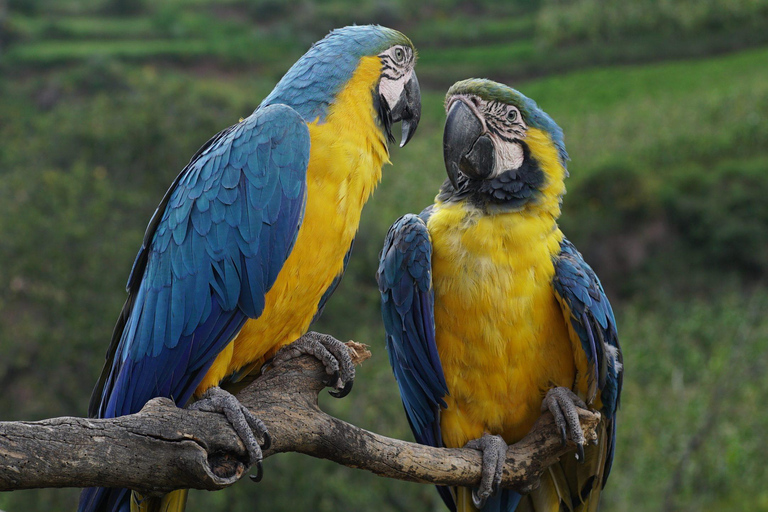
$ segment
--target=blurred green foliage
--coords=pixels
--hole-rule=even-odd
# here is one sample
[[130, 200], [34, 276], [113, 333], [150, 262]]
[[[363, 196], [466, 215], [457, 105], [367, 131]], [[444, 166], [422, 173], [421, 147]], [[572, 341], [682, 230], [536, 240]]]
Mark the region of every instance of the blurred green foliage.
[[768, 471], [763, 463], [768, 451], [759, 434], [768, 428], [768, 416], [761, 413], [760, 399], [768, 390], [768, 378], [763, 370], [768, 361], [768, 324], [764, 312], [768, 304], [768, 293], [764, 290], [746, 291], [714, 273], [719, 282], [717, 300], [710, 297], [698, 298], [653, 291], [632, 300], [621, 309], [622, 346], [628, 366], [623, 395], [617, 456], [604, 504], [606, 510], [615, 511], [767, 510], [768, 492], [765, 487]]
[[[324, 410], [384, 435], [411, 439], [385, 352], [374, 273], [384, 233], [397, 217], [430, 204], [444, 176], [441, 150], [444, 89], [453, 82], [477, 74], [509, 83], [533, 98], [562, 125], [572, 160], [561, 225], [602, 277], [616, 310], [627, 369], [619, 426], [617, 458], [604, 502], [605, 510], [768, 510], [765, 433], [768, 419], [759, 402], [768, 392], [765, 374], [768, 328], [763, 313], [768, 305], [768, 172], [768, 57], [765, 0], [632, 3], [577, 1], [472, 2], [459, 0], [394, 1], [168, 0], [160, 3], [122, 0], [10, 0], [0, 46], [0, 387], [0, 418], [9, 420], [83, 414], [125, 294], [123, 287], [147, 222], [165, 190], [196, 149], [213, 134], [251, 112], [292, 62], [328, 29], [350, 23], [378, 22], [404, 30], [421, 51], [417, 70], [423, 86], [423, 118], [417, 136], [403, 151], [395, 148], [378, 191], [365, 210], [349, 270], [315, 328], [372, 345], [373, 357], [360, 368], [354, 393], [342, 401], [323, 398]], [[189, 511], [292, 510], [443, 510], [432, 487], [391, 481], [293, 453], [267, 459], [262, 484], [243, 483], [218, 493], [192, 492]], [[42, 490], [0, 494], [0, 508], [7, 512], [74, 508], [76, 490]], [[664, 61], [687, 56], [706, 58]]]
[[703, 33], [758, 31], [763, 31], [768, 18], [768, 0], [637, 0], [630, 2], [618, 0], [545, 0], [537, 18], [537, 33], [546, 44], [559, 45], [571, 42], [610, 42], [624, 40], [655, 33], [672, 37], [697, 36]]
[[352, 0], [169, 0], [153, 3], [136, 0], [10, 0], [10, 14], [3, 30], [3, 39], [11, 42], [2, 58], [6, 63], [47, 67], [63, 63], [86, 60], [96, 55], [132, 60], [161, 59], [188, 65], [204, 60], [213, 60], [221, 67], [251, 67], [278, 75], [284, 63], [334, 27], [352, 24], [377, 23], [397, 27], [412, 35], [417, 47], [431, 50], [423, 53], [420, 71], [422, 81], [445, 88], [450, 85], [444, 74], [446, 65], [465, 75], [487, 75], [501, 72], [503, 78], [546, 74], [593, 65], [656, 60], [658, 56], [673, 57], [697, 56], [768, 43], [768, 0], [691, 0], [677, 1], [643, 0], [626, 5], [618, 0], [519, 0], [511, 2], [452, 0], [396, 1]]
[[737, 269], [748, 274], [762, 274], [768, 267], [768, 184], [765, 175], [768, 164], [768, 159], [763, 157], [752, 160], [725, 161], [710, 167], [694, 166], [677, 176], [674, 189], [679, 193], [670, 196], [672, 190], [668, 190], [663, 198], [670, 221], [677, 229], [690, 250], [698, 252], [701, 257], [725, 268]]

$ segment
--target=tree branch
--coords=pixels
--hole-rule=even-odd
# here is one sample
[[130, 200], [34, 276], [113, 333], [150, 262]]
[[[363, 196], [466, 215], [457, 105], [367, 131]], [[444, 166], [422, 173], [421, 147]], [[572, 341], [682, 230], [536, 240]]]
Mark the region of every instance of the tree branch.
[[[176, 408], [168, 399], [153, 399], [137, 414], [111, 419], [56, 418], [37, 422], [0, 422], [0, 491], [49, 487], [127, 487], [149, 494], [158, 494], [181, 488], [215, 490], [230, 486], [245, 473], [246, 454], [242, 444], [222, 415]], [[443, 485], [478, 485], [481, 473], [481, 455], [477, 450], [434, 448], [389, 438], [361, 429], [324, 413], [318, 407], [317, 398], [323, 388], [324, 368], [314, 358], [303, 356], [267, 372], [237, 395], [239, 400], [268, 426], [273, 445], [264, 454], [265, 458], [281, 452], [300, 452], [391, 478]], [[543, 471], [561, 457], [573, 451], [573, 446], [562, 447], [551, 414], [543, 415], [524, 439], [510, 447], [501, 486], [525, 492], [534, 487]], [[581, 410], [580, 421], [588, 440], [593, 439], [600, 414]]]

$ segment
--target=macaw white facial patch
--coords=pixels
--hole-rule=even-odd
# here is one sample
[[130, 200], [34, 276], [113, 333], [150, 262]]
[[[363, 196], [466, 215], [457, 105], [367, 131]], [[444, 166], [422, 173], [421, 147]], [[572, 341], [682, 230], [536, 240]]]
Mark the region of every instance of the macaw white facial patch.
[[518, 169], [523, 165], [524, 159], [524, 151], [519, 142], [509, 142], [491, 134], [490, 136], [494, 144], [496, 151], [496, 164], [494, 170], [493, 176], [496, 176], [505, 171], [513, 169]]
[[412, 49], [405, 46], [398, 45], [390, 48], [379, 55], [382, 62], [382, 68], [379, 86], [379, 95], [384, 98], [390, 110], [394, 109], [401, 96], [406, 84], [411, 77], [415, 64]]
[[406, 81], [405, 75], [404, 75], [394, 80], [389, 79], [382, 76], [379, 88], [380, 95], [384, 98], [390, 109], [393, 109], [400, 97], [400, 91], [402, 91], [405, 85]]

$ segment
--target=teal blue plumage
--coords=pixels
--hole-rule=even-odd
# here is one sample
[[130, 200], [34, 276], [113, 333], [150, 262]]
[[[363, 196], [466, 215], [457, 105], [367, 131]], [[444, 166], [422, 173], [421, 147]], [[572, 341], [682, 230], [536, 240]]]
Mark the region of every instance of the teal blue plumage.
[[402, 400], [417, 440], [422, 443], [438, 447], [441, 443], [437, 415], [440, 405], [445, 406], [443, 398], [448, 392], [434, 339], [435, 335], [433, 306], [434, 301], [431, 277], [431, 247], [425, 221], [415, 215], [407, 215], [397, 220], [388, 233], [381, 254], [377, 278], [382, 297], [382, 313], [387, 334], [387, 349], [401, 393]]
[[[415, 438], [419, 443], [436, 447], [442, 446], [439, 417], [439, 409], [446, 406], [443, 399], [448, 392], [435, 341], [434, 309], [434, 295], [431, 276], [431, 245], [426, 225], [429, 214], [428, 208], [419, 216], [409, 214], [398, 219], [388, 231], [380, 257], [377, 279], [382, 299], [381, 310], [387, 336], [386, 341], [389, 358], [394, 372], [408, 420]], [[438, 487], [441, 496], [449, 507], [453, 507], [453, 500], [447, 487]]]
[[[217, 354], [228, 344], [249, 317], [258, 317], [264, 306], [264, 297], [288, 255], [296, 237], [303, 210], [306, 172], [309, 156], [309, 132], [302, 118], [288, 106], [276, 105], [259, 109], [251, 117], [217, 135], [196, 154], [166, 195], [150, 223], [145, 241], [137, 256], [128, 283], [129, 297], [116, 329], [106, 368], [93, 394], [89, 410], [91, 417], [113, 417], [137, 412], [151, 397], [168, 396], [181, 406], [187, 402]], [[128, 506], [126, 490], [112, 491], [91, 487], [82, 493], [80, 510], [121, 509]]]
[[595, 392], [599, 392], [602, 404], [601, 412], [607, 421], [608, 443], [608, 451], [601, 485], [605, 485], [611, 469], [615, 448], [616, 413], [619, 406], [623, 377], [623, 361], [619, 345], [616, 321], [610, 304], [606, 296], [598, 277], [571, 242], [564, 238], [561, 244], [561, 250], [555, 261], [555, 275], [553, 281], [553, 288], [559, 301], [569, 307], [571, 324], [579, 338], [591, 371], [590, 380], [590, 389], [595, 388]]
[[[129, 282], [129, 291], [136, 293], [134, 308], [124, 327], [110, 375], [99, 401], [93, 403], [92, 415], [110, 417], [136, 412], [151, 396], [170, 396], [181, 405], [189, 400], [198, 376], [204, 373], [216, 354], [227, 344], [248, 317], [257, 317], [264, 306], [264, 295], [274, 281], [295, 240], [302, 213], [305, 189], [305, 174], [309, 156], [309, 132], [301, 117], [289, 107], [278, 105], [264, 108], [221, 134], [190, 163], [171, 190], [150, 242], [139, 252]], [[130, 385], [130, 393], [114, 392]]]
[[[380, 26], [362, 26], [341, 28], [313, 46], [290, 70], [250, 116], [213, 137], [194, 156], [173, 183], [151, 219], [128, 281], [128, 298], [116, 326], [105, 367], [91, 399], [89, 415], [93, 417], [113, 417], [138, 412], [148, 400], [159, 396], [172, 398], [180, 407], [186, 404], [220, 351], [233, 339], [248, 319], [261, 316], [266, 296], [295, 243], [304, 212], [307, 188], [306, 177], [310, 154], [309, 121], [323, 120], [335, 97], [352, 76], [362, 56], [378, 54], [404, 35]], [[89, 488], [82, 493], [79, 511], [121, 510], [128, 506], [126, 490]], [[335, 287], [336, 281], [324, 296], [319, 311]]]

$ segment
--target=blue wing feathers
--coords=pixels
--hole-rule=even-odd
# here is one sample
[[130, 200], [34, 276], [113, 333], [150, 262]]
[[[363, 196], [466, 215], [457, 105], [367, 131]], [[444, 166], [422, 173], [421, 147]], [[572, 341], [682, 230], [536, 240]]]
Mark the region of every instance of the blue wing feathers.
[[[231, 161], [231, 157], [226, 161], [230, 162], [230, 165], [226, 165], [222, 171], [221, 182], [221, 187], [226, 190], [230, 190], [236, 188], [240, 181], [240, 168], [236, 167]], [[226, 204], [231, 204], [231, 200], [230, 202], [222, 201]], [[222, 198], [221, 195], [218, 197]]]
[[559, 301], [565, 306], [564, 312], [570, 314], [570, 322], [580, 341], [590, 367], [590, 383], [600, 395], [603, 407], [601, 411], [608, 422], [608, 449], [602, 485], [604, 485], [610, 472], [615, 448], [616, 411], [618, 407], [623, 377], [623, 362], [619, 344], [615, 318], [611, 306], [595, 273], [572, 244], [565, 237], [561, 244], [561, 251], [555, 259], [555, 276], [553, 280], [553, 288]]
[[[569, 307], [571, 324], [579, 336], [588, 361], [594, 368], [594, 373], [600, 380], [598, 388], [602, 391], [614, 385], [610, 381], [620, 383], [622, 364], [615, 319], [609, 302], [596, 275], [573, 245], [565, 238], [561, 245], [561, 251], [555, 261], [555, 277], [553, 281], [553, 287], [560, 301]], [[603, 398], [604, 405], [611, 412], [615, 411], [615, 402], [606, 403]]]
[[241, 123], [220, 133], [202, 148], [176, 180], [153, 217], [129, 278], [129, 299], [116, 331], [113, 353], [92, 402], [92, 415], [113, 416], [136, 412], [153, 396], [172, 396], [180, 404], [186, 402], [218, 353], [235, 335], [248, 317], [259, 317], [264, 306], [264, 296], [274, 282], [295, 240], [304, 206], [310, 140], [307, 125], [296, 112], [282, 104], [260, 108]]
[[[447, 387], [435, 340], [434, 309], [434, 297], [431, 278], [431, 244], [426, 224], [432, 208], [428, 208], [419, 215], [407, 215], [397, 220], [389, 230], [381, 253], [377, 278], [382, 300], [382, 314], [387, 334], [387, 346], [391, 365], [399, 387], [406, 415], [417, 442], [432, 446], [442, 446], [440, 426], [440, 407], [447, 407], [444, 398], [448, 394]], [[438, 486], [439, 494], [450, 510], [456, 510], [451, 489]]]
[[[265, 101], [252, 116], [214, 136], [196, 153], [168, 191], [151, 220], [127, 283], [129, 296], [115, 328], [106, 363], [89, 406], [90, 416], [113, 416], [137, 411], [152, 396], [169, 395], [182, 405], [189, 397], [217, 354], [241, 328], [247, 317], [257, 317], [264, 308], [264, 294], [269, 290], [295, 242], [306, 199], [306, 173], [309, 157], [309, 131], [303, 118], [291, 107]], [[328, 95], [327, 84], [322, 80], [315, 86], [324, 95]], [[95, 503], [88, 498], [104, 491], [85, 492], [83, 503]], [[153, 310], [159, 307], [167, 308], [160, 313]], [[247, 230], [239, 230], [247, 222]]]
[[280, 211], [283, 196], [282, 191], [280, 193], [276, 193], [272, 194], [270, 200], [267, 204], [268, 215], [267, 220], [269, 224], [273, 223], [276, 219]]
[[431, 245], [425, 222], [416, 215], [407, 215], [397, 220], [390, 229], [380, 256], [380, 263], [377, 277], [382, 299], [382, 310], [387, 336], [387, 345], [390, 359], [409, 421], [419, 442], [439, 447], [439, 405], [445, 406], [444, 398], [447, 394], [447, 386], [435, 344], [434, 301], [431, 280]]

